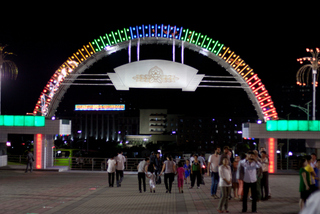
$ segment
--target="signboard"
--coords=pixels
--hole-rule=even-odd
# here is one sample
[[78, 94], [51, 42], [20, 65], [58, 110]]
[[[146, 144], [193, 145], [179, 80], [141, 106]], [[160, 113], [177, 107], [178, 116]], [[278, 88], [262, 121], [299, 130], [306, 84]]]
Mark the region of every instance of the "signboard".
[[144, 60], [126, 64], [118, 67], [114, 69], [116, 73], [108, 73], [111, 80], [117, 90], [129, 90], [129, 88], [154, 88], [177, 89], [182, 89], [182, 91], [195, 91], [198, 86], [203, 79], [204, 75], [197, 75], [198, 70], [187, 65], [170, 61], [162, 60]]
[[123, 104], [89, 104], [84, 105], [80, 104], [76, 105], [75, 106], [75, 111], [121, 111], [125, 110], [125, 105]]

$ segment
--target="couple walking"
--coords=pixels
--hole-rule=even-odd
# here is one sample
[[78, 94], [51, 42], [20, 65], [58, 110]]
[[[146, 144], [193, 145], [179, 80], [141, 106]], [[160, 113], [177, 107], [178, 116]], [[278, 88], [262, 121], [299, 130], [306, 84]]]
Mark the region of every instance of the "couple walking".
[[108, 173], [109, 188], [114, 186], [114, 179], [116, 173], [116, 179], [117, 187], [121, 187], [121, 183], [123, 179], [123, 177], [124, 163], [126, 162], [126, 158], [127, 157], [123, 156], [123, 152], [119, 152], [117, 156], [113, 157], [110, 158], [107, 163], [108, 167], [107, 171]]
[[[166, 161], [164, 161], [163, 165], [162, 170], [159, 175], [160, 177], [164, 171], [164, 181], [166, 189], [166, 193], [171, 193], [172, 185], [174, 178], [174, 177], [176, 170], [176, 164], [171, 156], [169, 156]], [[148, 167], [150, 163], [150, 159], [148, 158], [146, 158], [142, 161], [141, 161], [137, 167], [138, 171], [139, 190], [140, 194], [142, 192], [141, 183], [143, 184], [143, 189], [145, 193], [146, 190], [146, 184], [145, 179], [146, 175], [148, 172]], [[152, 185], [153, 191], [154, 189], [154, 185]], [[151, 187], [151, 181], [150, 183], [150, 189]], [[153, 176], [153, 171], [152, 174]]]

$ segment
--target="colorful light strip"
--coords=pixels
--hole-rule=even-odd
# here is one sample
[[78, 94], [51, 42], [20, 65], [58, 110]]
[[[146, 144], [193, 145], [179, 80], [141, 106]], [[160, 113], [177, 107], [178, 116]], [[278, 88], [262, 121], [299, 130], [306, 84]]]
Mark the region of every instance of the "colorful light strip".
[[42, 134], [36, 134], [36, 167], [37, 169], [41, 169], [42, 167]]
[[93, 105], [75, 105], [75, 111], [124, 111], [125, 109], [125, 105], [123, 104], [95, 104]]
[[269, 131], [299, 131], [303, 132], [308, 131], [314, 132], [312, 131], [320, 131], [320, 121], [318, 120], [275, 120], [273, 121], [267, 121], [266, 126], [266, 130]]
[[[153, 25], [149, 25], [133, 26], [135, 27], [124, 28], [108, 33], [97, 38], [85, 45], [70, 57], [55, 73], [50, 80], [41, 94], [33, 112], [36, 115], [47, 115], [49, 105], [51, 105], [52, 98], [66, 77], [77, 67], [97, 52], [104, 51], [107, 46], [115, 45], [119, 43], [134, 39], [149, 37], [175, 38], [176, 39], [194, 44], [215, 54], [232, 66], [242, 77], [247, 83], [257, 76], [249, 66], [236, 54], [217, 40], [214, 40], [206, 35], [181, 27], [166, 25], [163, 24], [159, 25], [157, 24]], [[268, 91], [263, 87], [261, 87], [252, 92], [258, 100], [265, 98], [264, 94]], [[265, 114], [265, 120], [277, 120], [278, 118], [275, 107], [270, 114]], [[64, 67], [68, 67], [67, 71], [62, 74]], [[263, 112], [263, 108], [260, 105], [260, 107]]]
[[268, 150], [269, 158], [269, 173], [274, 173], [275, 171], [275, 139], [273, 138], [269, 138], [268, 141], [268, 148], [269, 152]]
[[0, 115], [0, 126], [10, 126], [29, 127], [41, 127], [45, 126], [45, 117], [41, 116], [22, 115]]

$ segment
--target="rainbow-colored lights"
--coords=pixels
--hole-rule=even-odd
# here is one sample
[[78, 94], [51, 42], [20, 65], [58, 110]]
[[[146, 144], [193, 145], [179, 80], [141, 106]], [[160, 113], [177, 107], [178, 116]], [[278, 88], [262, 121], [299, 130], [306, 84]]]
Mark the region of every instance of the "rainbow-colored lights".
[[258, 77], [258, 75], [254, 73], [252, 68], [241, 59], [239, 55], [235, 54], [229, 47], [224, 46], [221, 52], [217, 55], [220, 57], [233, 67], [242, 77], [247, 83], [250, 88], [257, 99], [262, 110], [266, 121], [271, 120], [277, 120], [278, 116], [270, 95], [269, 94], [264, 85]]
[[271, 99], [271, 97], [259, 78], [240, 56], [234, 53], [230, 48], [225, 46], [217, 40], [211, 38], [207, 35], [185, 28], [172, 25], [157, 24], [153, 25], [149, 25], [133, 26], [132, 27], [115, 30], [100, 36], [82, 47], [64, 62], [51, 78], [44, 89], [40, 96], [33, 112], [34, 115], [39, 115], [48, 116], [48, 110], [52, 102], [54, 96], [61, 84], [69, 74], [73, 72], [77, 67], [98, 52], [108, 50], [109, 47], [131, 40], [153, 37], [160, 38], [174, 39], [190, 43], [195, 45], [218, 56], [230, 65], [245, 80], [255, 96], [263, 113], [265, 120], [277, 120], [278, 118], [276, 110]]

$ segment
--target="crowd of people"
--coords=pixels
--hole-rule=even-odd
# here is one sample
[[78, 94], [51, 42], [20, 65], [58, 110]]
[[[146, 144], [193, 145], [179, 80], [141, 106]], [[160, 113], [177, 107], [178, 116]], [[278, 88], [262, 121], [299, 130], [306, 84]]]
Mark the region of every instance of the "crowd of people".
[[[207, 173], [211, 178], [211, 196], [215, 199], [220, 199], [218, 206], [218, 212], [228, 212], [228, 202], [232, 197], [231, 189], [233, 192], [233, 199], [242, 201], [242, 212], [247, 212], [247, 203], [248, 197], [252, 202], [252, 212], [257, 212], [257, 201], [262, 200], [267, 200], [271, 197], [268, 177], [269, 163], [268, 156], [264, 148], [261, 148], [260, 151], [254, 150], [234, 157], [230, 148], [225, 145], [221, 154], [221, 147], [216, 147], [214, 153], [208, 157], [207, 166], [204, 154], [200, 155], [192, 154], [189, 159], [173, 160], [172, 156], [168, 155], [164, 160], [160, 157], [160, 153], [152, 154], [137, 164], [138, 175], [139, 193], [146, 192], [146, 178], [149, 178], [150, 192], [155, 194], [156, 185], [161, 183], [161, 176], [164, 175], [164, 181], [166, 192], [170, 194], [172, 190], [172, 184], [176, 175], [179, 193], [183, 193], [183, 188], [184, 184], [190, 184], [189, 189], [194, 188], [195, 184], [200, 188], [200, 184], [204, 184], [204, 169], [207, 168]], [[109, 186], [113, 188], [114, 176], [116, 172], [117, 186], [120, 187], [123, 176], [124, 163], [127, 159], [120, 153], [116, 157], [108, 160]], [[220, 190], [220, 196], [217, 195], [218, 187]]]
[[[300, 198], [299, 204], [302, 211], [306, 203], [309, 199], [311, 194], [315, 193], [319, 188], [320, 167], [320, 159], [317, 159], [316, 154], [312, 152], [311, 156], [307, 155], [306, 157], [301, 159], [299, 164], [300, 166], [299, 174], [300, 176], [300, 184], [299, 186]], [[319, 199], [318, 202], [320, 202]]]
[[[247, 212], [247, 202], [249, 195], [249, 191], [250, 189], [250, 198], [252, 201], [252, 212], [257, 212], [257, 201], [262, 200], [268, 200], [270, 196], [269, 180], [268, 177], [269, 163], [268, 156], [264, 148], [260, 148], [260, 152], [256, 150], [241, 154], [240, 156], [233, 157], [231, 151], [228, 146], [225, 146], [221, 155], [221, 147], [216, 147], [215, 151], [208, 159], [208, 176], [211, 176], [211, 196], [216, 199], [220, 199], [217, 210], [219, 213], [228, 212], [228, 201], [232, 198], [231, 194], [231, 190], [233, 190], [233, 195], [234, 199], [242, 201], [242, 212]], [[218, 186], [220, 189], [220, 198], [217, 194]]]

